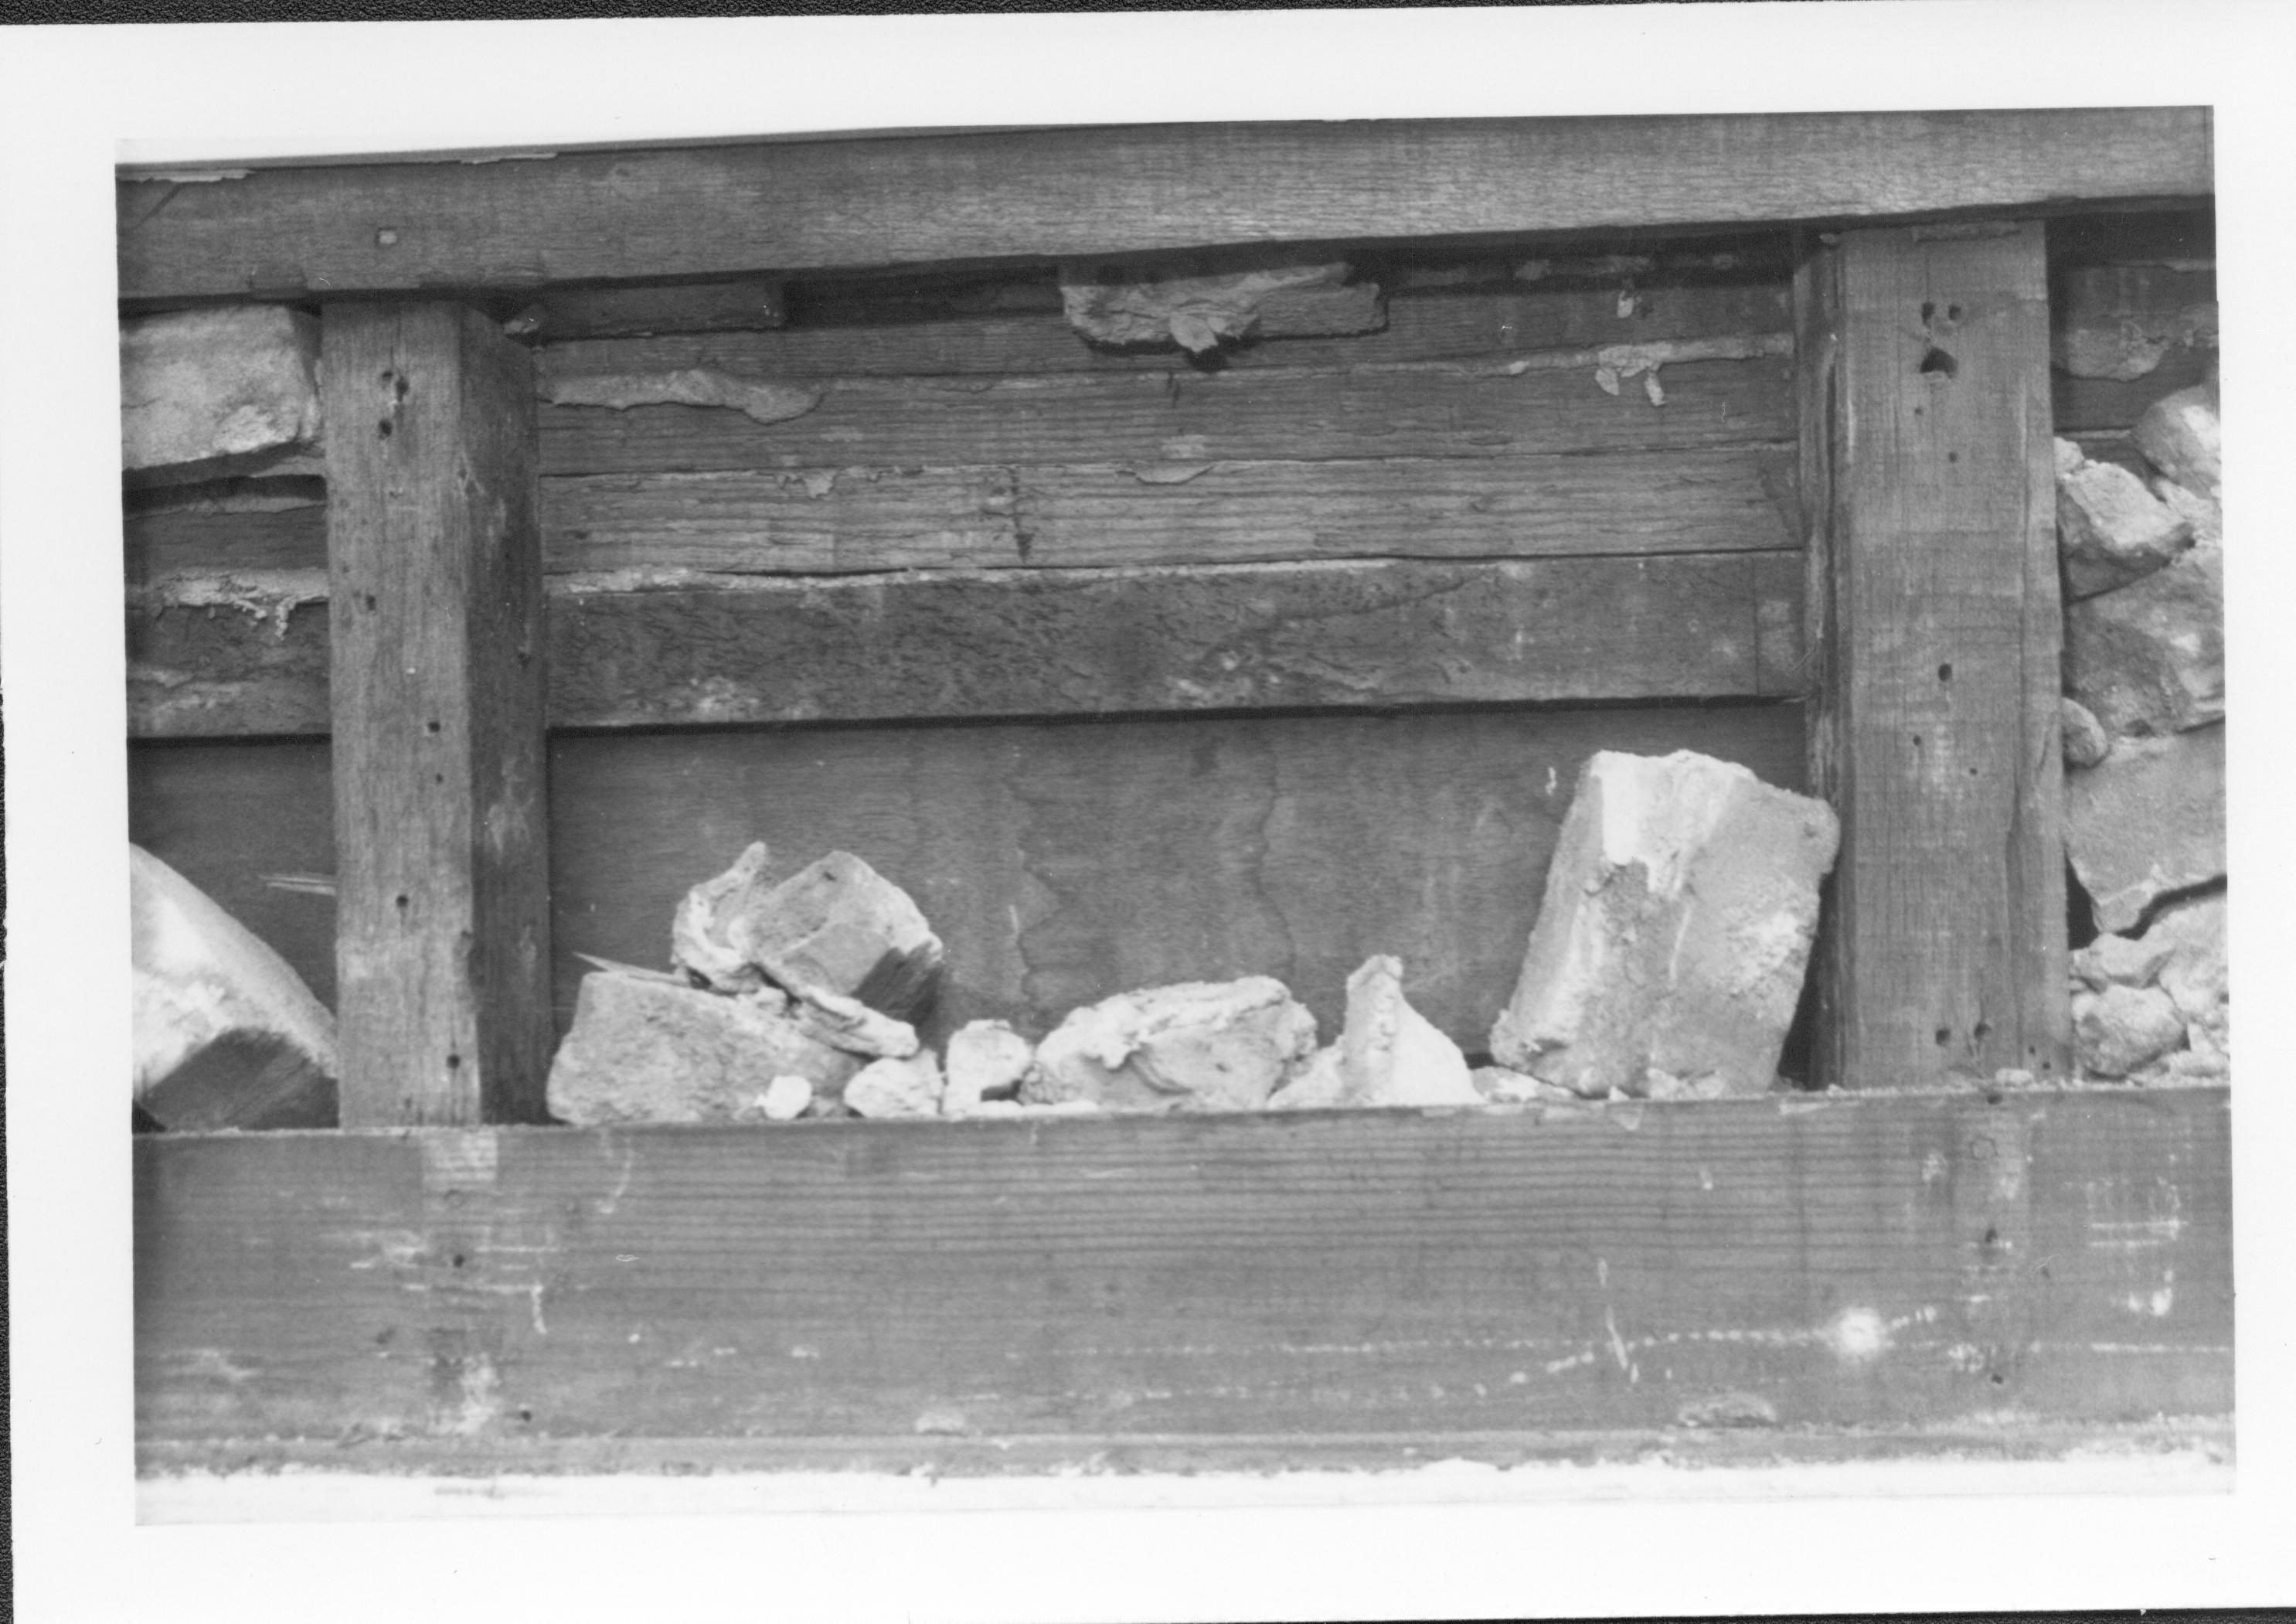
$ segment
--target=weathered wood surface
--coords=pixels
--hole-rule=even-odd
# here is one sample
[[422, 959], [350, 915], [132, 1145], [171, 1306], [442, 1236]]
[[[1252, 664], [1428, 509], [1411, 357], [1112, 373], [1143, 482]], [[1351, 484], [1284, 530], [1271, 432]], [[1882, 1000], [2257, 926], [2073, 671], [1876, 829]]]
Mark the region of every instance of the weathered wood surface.
[[941, 260], [1089, 257], [1215, 245], [1843, 218], [2208, 194], [2212, 187], [2212, 124], [2206, 109], [2168, 109], [1177, 125], [563, 154], [538, 160], [287, 167], [194, 184], [125, 178], [117, 189], [122, 299], [528, 288], [551, 282], [747, 274]]
[[521, 309], [504, 325], [512, 335], [544, 342], [671, 333], [710, 333], [778, 328], [788, 319], [782, 284], [775, 279], [749, 278], [725, 282], [597, 289], [569, 289], [550, 292]]
[[[919, 377], [1084, 373], [1196, 373], [1174, 353], [1116, 349], [1088, 344], [1063, 319], [1057, 283], [1048, 272], [1039, 281], [1007, 283], [996, 291], [1004, 303], [1036, 308], [986, 312], [964, 307], [986, 303], [988, 294], [949, 292], [938, 306], [908, 292], [909, 283], [872, 298], [868, 283], [847, 283], [803, 308], [804, 324], [773, 332], [553, 343], [537, 351], [541, 377], [709, 366], [769, 377]], [[1791, 320], [1785, 268], [1772, 268], [1766, 243], [1757, 280], [1693, 283], [1622, 275], [1600, 286], [1518, 286], [1390, 295], [1385, 330], [1339, 339], [1288, 338], [1226, 347], [1218, 355], [1221, 368], [1334, 368], [1473, 359], [1631, 342], [1679, 341], [1718, 334], [1783, 332]]]
[[[912, 892], [947, 946], [950, 971], [928, 1038], [977, 1017], [1005, 1018], [1040, 1036], [1077, 1005], [1144, 985], [1267, 972], [1287, 981], [1332, 1034], [1343, 1016], [1345, 976], [1374, 952], [1399, 955], [1414, 1005], [1474, 1052], [1512, 987], [1579, 766], [1597, 748], [1657, 755], [1687, 748], [1734, 760], [1790, 789], [1801, 782], [1801, 724], [1791, 704], [964, 726], [828, 727], [558, 738], [551, 745], [554, 976], [558, 1029], [570, 1021], [586, 955], [666, 967], [670, 917], [685, 890], [761, 838], [785, 868], [848, 849]], [[284, 955], [324, 1001], [332, 999], [332, 911], [324, 896], [274, 883], [278, 876], [332, 873], [325, 746], [299, 742], [139, 745], [130, 750], [131, 833]]]
[[1596, 382], [1598, 351], [1548, 355], [1570, 365], [1525, 366], [1526, 358], [1325, 372], [1300, 368], [1062, 373], [954, 378], [839, 378], [807, 382], [819, 401], [799, 415], [765, 423], [737, 411], [672, 405], [546, 407], [540, 417], [545, 474], [1023, 463], [1191, 463], [1214, 457], [1250, 460], [1404, 457], [1483, 457], [1685, 447], [1791, 439], [1794, 419], [1782, 335], [1756, 333], [1708, 340], [1708, 347], [1750, 352], [1751, 358], [1691, 359], [1661, 367], [1664, 405], [1652, 404], [1638, 378], [1610, 394]]
[[1974, 234], [1905, 229], [1848, 233], [1804, 267], [1804, 490], [1814, 535], [1808, 555], [1820, 668], [1811, 725], [1811, 783], [1842, 816], [1843, 848], [1832, 881], [1830, 920], [1816, 956], [1819, 1077], [1874, 1087], [1907, 1087], [2013, 1066], [2048, 1078], [2065, 1075], [2069, 1057], [2058, 668], [2061, 640], [2042, 227], [2030, 224]]
[[[851, 468], [832, 472], [619, 475], [544, 480], [541, 488], [544, 567], [550, 573], [636, 568], [823, 574], [927, 568], [1062, 567], [1357, 557], [1488, 557], [1775, 550], [1793, 546], [1793, 456], [1783, 447], [1749, 446], [1677, 452], [1468, 461], [1406, 459], [1308, 463], [1218, 461], [1173, 467]], [[127, 570], [132, 583], [174, 574], [324, 566], [324, 507], [316, 505], [253, 513], [193, 507], [135, 514], [127, 521]]]
[[326, 307], [321, 384], [327, 422], [329, 675], [338, 859], [338, 987], [341, 1120], [348, 1127], [538, 1120], [550, 1050], [547, 845], [543, 735], [543, 615], [530, 357], [483, 317], [462, 306], [437, 303]]
[[[918, 574], [824, 581], [665, 573], [658, 587], [627, 575], [562, 578], [552, 587], [547, 620], [549, 721], [555, 726], [614, 727], [878, 718], [1014, 717], [1300, 707], [1775, 696], [1800, 692], [1799, 555], [1784, 552], [1474, 562], [1333, 562], [1193, 569]], [[314, 734], [327, 729], [327, 629], [332, 605], [286, 595], [271, 606], [166, 608], [164, 594], [130, 603], [129, 734], [142, 738]]]
[[856, 1458], [1013, 1439], [1023, 1471], [1129, 1445], [1255, 1455], [1337, 1443], [1431, 1458], [1535, 1433], [1631, 1429], [1792, 1434], [1812, 1429], [2091, 1429], [2230, 1412], [2234, 1396], [2227, 1095], [2222, 1088], [1641, 1103], [1523, 1115], [1364, 1113], [1152, 1120], [796, 1125], [791, 1128], [147, 1137], [135, 1145], [137, 1430], [144, 1470], [233, 1464], [266, 1439], [337, 1445], [337, 1467], [385, 1472], [454, 1450], [548, 1470], [611, 1440], [642, 1448], [842, 1444]]

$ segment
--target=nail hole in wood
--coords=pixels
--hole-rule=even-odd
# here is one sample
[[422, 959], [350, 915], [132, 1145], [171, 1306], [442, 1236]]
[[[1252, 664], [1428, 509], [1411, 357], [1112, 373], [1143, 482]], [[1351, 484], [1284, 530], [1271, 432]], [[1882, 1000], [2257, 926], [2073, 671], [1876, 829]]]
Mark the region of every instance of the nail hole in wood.
[[460, 1057], [458, 1054], [450, 1053], [446, 1058], [446, 1063], [449, 1071], [455, 1071], [459, 1070], [460, 1062]]
[[430, 734], [438, 734], [441, 730], [441, 723], [435, 718], [425, 722], [425, 732]]
[[391, 437], [394, 431], [394, 425], [389, 419], [378, 420], [377, 430], [379, 438], [387, 439]]
[[363, 595], [363, 606], [366, 611], [373, 611], [377, 608], [377, 600], [373, 595]]
[[1922, 304], [1920, 314], [1922, 321], [1926, 324], [1931, 321], [1934, 316], [1936, 307], [1933, 302], [1925, 301]]
[[1948, 307], [1947, 318], [1949, 322], [1957, 322], [1962, 316], [1962, 308], [1957, 304], [1951, 304]]
[[1938, 668], [1938, 679], [1942, 683], [1949, 683], [1953, 677], [1953, 667], [1949, 661], [1940, 663]]
[[1932, 346], [1927, 350], [1917, 369], [1922, 375], [1951, 378], [1957, 373], [1957, 363], [1952, 355], [1941, 349]]
[[401, 893], [395, 898], [395, 906], [401, 912], [407, 910], [410, 905], [410, 897], [406, 894]]
[[1951, 1040], [1951, 1032], [1949, 1028], [1941, 1027], [1935, 1029], [1934, 1040], [1938, 1046], [1943, 1047], [1948, 1046]]

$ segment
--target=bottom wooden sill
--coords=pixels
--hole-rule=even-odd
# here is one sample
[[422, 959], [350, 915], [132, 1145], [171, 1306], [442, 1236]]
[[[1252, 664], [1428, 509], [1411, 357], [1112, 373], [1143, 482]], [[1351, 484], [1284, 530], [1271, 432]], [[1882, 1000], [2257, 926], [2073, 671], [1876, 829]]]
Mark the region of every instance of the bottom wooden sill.
[[955, 1474], [1670, 1460], [1685, 1463], [2057, 1457], [2098, 1448], [2231, 1450], [2233, 1386], [2228, 1090], [2213, 1087], [1825, 1096], [1615, 1106], [1562, 1115], [1426, 1112], [602, 1130], [530, 1129], [144, 1137], [135, 1146], [138, 1463], [144, 1474], [285, 1469], [457, 1474], [865, 1470]]

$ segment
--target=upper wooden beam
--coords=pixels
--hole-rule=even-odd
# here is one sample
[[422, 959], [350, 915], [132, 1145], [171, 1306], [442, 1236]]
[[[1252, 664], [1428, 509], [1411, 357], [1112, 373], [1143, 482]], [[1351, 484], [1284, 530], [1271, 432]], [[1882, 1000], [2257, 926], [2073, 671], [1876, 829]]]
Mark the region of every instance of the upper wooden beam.
[[360, 292], [518, 290], [540, 284], [961, 261], [1130, 254], [1201, 246], [1852, 219], [2203, 196], [2212, 190], [2212, 130], [2208, 109], [2174, 108], [1151, 126], [575, 153], [497, 162], [353, 164], [255, 169], [232, 179], [127, 178], [119, 184], [120, 296], [125, 299], [339, 297]]

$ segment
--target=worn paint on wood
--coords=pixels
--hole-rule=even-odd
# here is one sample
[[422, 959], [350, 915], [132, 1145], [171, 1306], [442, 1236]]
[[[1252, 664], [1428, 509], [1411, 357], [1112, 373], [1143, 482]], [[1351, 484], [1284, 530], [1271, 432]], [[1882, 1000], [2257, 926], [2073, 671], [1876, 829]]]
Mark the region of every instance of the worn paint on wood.
[[[1744, 764], [1767, 781], [1799, 787], [1801, 729], [1792, 705], [1129, 721], [1062, 725], [773, 729], [561, 738], [551, 745], [553, 936], [557, 1026], [570, 1020], [586, 955], [666, 967], [670, 916], [685, 890], [762, 838], [785, 871], [837, 848], [853, 851], [912, 892], [947, 946], [950, 972], [927, 1038], [978, 1017], [1003, 1017], [1039, 1036], [1078, 1005], [1143, 985], [1266, 972], [1284, 980], [1335, 1034], [1348, 973], [1374, 952], [1401, 956], [1413, 1002], [1472, 1052], [1511, 990], [1578, 767], [1598, 748], [1659, 755], [1685, 747]], [[291, 876], [332, 874], [324, 744], [270, 742], [146, 745], [130, 750], [131, 833], [283, 953], [324, 1001], [332, 999], [332, 906]]]
[[347, 164], [272, 168], [199, 184], [126, 178], [118, 186], [120, 293], [125, 299], [532, 287], [551, 282], [696, 276], [968, 259], [1062, 258], [1250, 243], [1788, 221], [2204, 195], [2212, 190], [2211, 117], [2203, 108], [1195, 124], [583, 152], [518, 162]]
[[1872, 1086], [1906, 1086], [2008, 1066], [2062, 1077], [2069, 1059], [2057, 660], [2062, 635], [2056, 557], [2042, 227], [2030, 224], [1974, 231], [1907, 229], [1847, 233], [1804, 267], [1804, 493], [1810, 505], [1813, 647], [1823, 650], [1812, 734], [1812, 783], [1841, 814], [1844, 839], [1817, 957], [1821, 1076]]
[[1323, 1444], [1446, 1453], [1450, 1438], [1629, 1429], [1785, 1434], [1814, 1429], [2095, 1429], [2230, 1411], [2233, 1372], [2226, 1093], [2220, 1088], [1648, 1103], [1507, 1115], [1396, 1112], [1021, 1123], [824, 1123], [750, 1129], [518, 1130], [144, 1138], [136, 1144], [137, 1428], [146, 1468], [231, 1461], [265, 1439], [337, 1443], [343, 1468], [391, 1471], [398, 1439], [428, 1462], [446, 1448], [549, 1469], [554, 1442], [760, 1439], [888, 1448], [1011, 1439], [1025, 1470], [1063, 1444], [1234, 1446], [1258, 1459]]
[[329, 627], [319, 660], [329, 665], [338, 860], [338, 994], [342, 1118], [347, 1126], [536, 1120], [550, 1047], [548, 900], [542, 709], [544, 644], [529, 357], [480, 315], [452, 303], [327, 307], [322, 364], [329, 494]]

